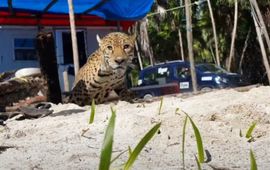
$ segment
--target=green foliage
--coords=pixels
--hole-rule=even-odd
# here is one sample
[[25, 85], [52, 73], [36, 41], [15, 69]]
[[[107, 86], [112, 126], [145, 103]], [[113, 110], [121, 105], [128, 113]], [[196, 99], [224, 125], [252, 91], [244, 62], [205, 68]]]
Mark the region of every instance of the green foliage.
[[112, 112], [111, 118], [110, 118], [108, 126], [106, 130], [105, 135], [103, 142], [101, 153], [100, 159], [99, 170], [109, 170], [110, 166], [112, 152], [113, 142], [114, 131], [115, 125], [115, 121], [116, 115], [115, 111], [111, 108]]
[[254, 154], [252, 150], [250, 150], [250, 170], [257, 170], [257, 165], [256, 160]]
[[129, 157], [129, 158], [124, 167], [124, 170], [129, 170], [140, 153], [145, 146], [151, 139], [159, 129], [161, 124], [162, 123], [159, 123], [155, 125], [141, 140], [134, 149]]
[[89, 124], [92, 124], [94, 120], [96, 109], [95, 102], [93, 98], [91, 106], [91, 112], [89, 120]]

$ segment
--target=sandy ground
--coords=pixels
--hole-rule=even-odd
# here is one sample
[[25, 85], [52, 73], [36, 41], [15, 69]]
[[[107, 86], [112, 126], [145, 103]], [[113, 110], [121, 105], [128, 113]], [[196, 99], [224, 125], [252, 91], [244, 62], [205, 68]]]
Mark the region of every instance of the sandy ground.
[[[246, 92], [238, 92], [232, 89], [215, 91], [187, 98], [181, 98], [180, 96], [168, 97], [164, 97], [164, 101], [160, 116], [158, 110], [160, 101], [148, 103], [138, 103], [132, 104], [121, 101], [114, 105], [117, 112], [113, 151], [113, 157], [129, 147], [134, 148], [147, 131], [158, 122], [162, 122], [160, 133], [155, 135], [154, 137], [142, 152], [134, 165], [133, 169], [142, 170], [152, 169], [157, 170], [171, 170], [182, 169], [181, 147], [183, 122], [185, 117], [182, 110], [188, 113], [193, 119], [200, 130], [202, 136], [205, 149], [207, 149], [211, 155], [211, 161], [203, 165], [203, 169], [213, 169], [209, 166], [222, 169], [240, 169], [238, 170], [250, 169], [249, 150], [253, 150], [257, 160], [259, 170], [270, 170], [270, 87], [254, 88]], [[90, 111], [89, 107], [80, 107], [73, 104], [59, 104], [52, 107], [54, 111], [51, 116], [38, 119], [18, 121], [14, 120], [7, 120], [7, 127], [0, 127], [0, 146], [15, 146], [0, 153], [0, 169], [98, 169], [100, 152], [105, 130], [110, 116], [110, 104], [105, 104], [97, 105], [97, 110], [94, 124], [89, 125], [88, 122]], [[196, 146], [194, 134], [189, 123], [186, 138], [186, 169], [197, 169], [194, 157], [196, 153]], [[254, 132], [254, 142], [249, 143], [245, 137], [239, 137], [240, 130], [244, 133], [253, 122], [258, 122]], [[128, 152], [119, 158], [112, 166], [117, 169], [123, 163], [127, 160]], [[82, 135], [83, 131], [89, 129], [83, 136]], [[177, 114], [175, 112], [178, 108], [180, 109]]]

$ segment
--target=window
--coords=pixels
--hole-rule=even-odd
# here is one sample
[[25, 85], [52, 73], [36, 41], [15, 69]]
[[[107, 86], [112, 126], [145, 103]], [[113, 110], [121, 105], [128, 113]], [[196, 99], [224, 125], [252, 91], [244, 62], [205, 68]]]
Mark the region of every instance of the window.
[[37, 60], [37, 55], [35, 47], [35, 39], [27, 38], [15, 38], [14, 41], [14, 48], [15, 60]]
[[167, 83], [167, 79], [169, 78], [169, 73], [170, 75], [168, 68], [166, 67], [162, 68], [159, 68], [153, 72], [149, 73], [146, 73], [144, 78], [144, 82], [145, 81], [147, 85], [153, 85], [155, 84], [162, 85]]
[[191, 76], [190, 69], [187, 67], [178, 67], [177, 69], [177, 73], [179, 77], [185, 79], [190, 77]]

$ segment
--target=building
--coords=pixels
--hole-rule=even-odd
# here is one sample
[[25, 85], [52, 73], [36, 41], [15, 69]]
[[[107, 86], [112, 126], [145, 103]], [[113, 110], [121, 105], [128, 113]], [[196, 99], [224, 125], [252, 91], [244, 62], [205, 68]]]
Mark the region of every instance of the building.
[[[63, 92], [63, 70], [69, 70], [71, 74], [69, 76], [71, 86], [74, 78], [71, 72], [74, 70], [71, 67], [73, 63], [71, 39], [68, 15], [58, 14], [44, 14], [41, 18], [31, 17], [31, 13], [17, 12], [15, 17], [8, 12], [0, 11], [0, 73], [13, 70], [17, 70], [21, 68], [34, 67], [39, 67], [39, 64], [35, 44], [37, 34], [41, 30], [48, 32], [53, 32], [55, 41], [56, 54], [58, 67], [58, 71], [61, 88]], [[135, 22], [123, 21], [119, 22], [113, 21], [107, 21], [96, 16], [82, 15], [76, 18], [76, 27], [80, 65], [83, 65], [89, 55], [99, 47], [96, 40], [96, 35], [98, 34], [102, 37], [108, 33], [119, 30], [125, 30]]]

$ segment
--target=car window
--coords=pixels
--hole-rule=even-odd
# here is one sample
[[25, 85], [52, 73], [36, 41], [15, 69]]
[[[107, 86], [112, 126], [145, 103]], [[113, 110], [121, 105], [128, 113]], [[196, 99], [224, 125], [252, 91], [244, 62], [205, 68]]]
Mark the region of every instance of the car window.
[[169, 69], [166, 67], [161, 67], [157, 69], [153, 72], [150, 72], [145, 74], [144, 79], [145, 84], [150, 85], [158, 84], [159, 85], [166, 84], [169, 76], [170, 74]]
[[202, 72], [205, 73], [227, 73], [229, 72], [224, 69], [220, 67], [213, 64], [201, 64], [196, 67]]
[[190, 69], [191, 68], [187, 67], [183, 66], [184, 67], [178, 67], [177, 70], [177, 74], [179, 78], [181, 78], [185, 79], [191, 76]]

